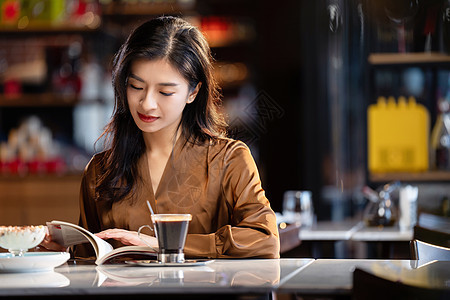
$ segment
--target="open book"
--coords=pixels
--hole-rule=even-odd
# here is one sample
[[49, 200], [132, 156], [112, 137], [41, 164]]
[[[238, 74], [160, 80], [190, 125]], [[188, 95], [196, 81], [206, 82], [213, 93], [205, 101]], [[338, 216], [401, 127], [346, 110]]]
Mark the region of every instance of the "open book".
[[54, 241], [65, 247], [69, 247], [75, 245], [88, 242], [93, 246], [96, 256], [95, 264], [100, 265], [112, 259], [120, 256], [135, 255], [152, 256], [156, 257], [156, 253], [150, 248], [146, 246], [125, 246], [114, 249], [109, 243], [83, 228], [77, 225], [67, 222], [54, 220], [50, 222], [47, 222], [48, 230]]

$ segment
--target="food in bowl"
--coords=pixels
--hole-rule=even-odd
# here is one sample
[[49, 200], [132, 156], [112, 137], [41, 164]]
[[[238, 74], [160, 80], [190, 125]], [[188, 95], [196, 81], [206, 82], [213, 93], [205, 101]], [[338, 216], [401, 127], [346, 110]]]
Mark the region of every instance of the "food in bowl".
[[29, 249], [33, 248], [37, 246], [41, 243], [45, 236], [45, 227], [42, 225], [35, 226], [29, 225], [31, 226], [0, 226], [0, 247], [6, 249], [14, 255], [19, 256], [23, 255]]

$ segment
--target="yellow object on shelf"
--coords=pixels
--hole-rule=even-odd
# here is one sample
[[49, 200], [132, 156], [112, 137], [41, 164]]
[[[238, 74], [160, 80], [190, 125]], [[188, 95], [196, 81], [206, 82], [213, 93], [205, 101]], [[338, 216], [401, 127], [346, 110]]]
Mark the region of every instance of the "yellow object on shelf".
[[428, 144], [429, 142], [429, 114], [426, 108], [422, 104], [417, 104], [414, 97], [410, 97], [407, 102], [406, 97], [399, 97], [397, 103], [394, 97], [389, 97], [387, 101], [385, 97], [380, 97], [376, 104], [370, 105], [368, 109], [368, 167], [370, 172], [380, 173], [387, 172], [416, 172], [428, 170], [429, 164]]

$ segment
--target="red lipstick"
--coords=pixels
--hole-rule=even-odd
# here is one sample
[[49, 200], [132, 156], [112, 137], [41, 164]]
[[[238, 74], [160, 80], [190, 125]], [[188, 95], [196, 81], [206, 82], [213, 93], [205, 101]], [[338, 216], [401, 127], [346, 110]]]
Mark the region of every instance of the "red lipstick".
[[150, 123], [158, 119], [158, 117], [150, 116], [145, 115], [138, 112], [138, 115], [139, 117], [143, 122]]

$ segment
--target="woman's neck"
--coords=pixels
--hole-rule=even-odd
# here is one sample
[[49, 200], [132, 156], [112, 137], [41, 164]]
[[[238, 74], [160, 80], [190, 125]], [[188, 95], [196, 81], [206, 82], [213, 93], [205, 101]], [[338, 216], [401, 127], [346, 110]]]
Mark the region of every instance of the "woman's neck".
[[175, 144], [181, 133], [178, 129], [173, 134], [169, 134], [161, 132], [149, 133], [143, 133], [143, 135], [146, 147], [146, 152], [149, 153], [167, 154], [171, 153]]

